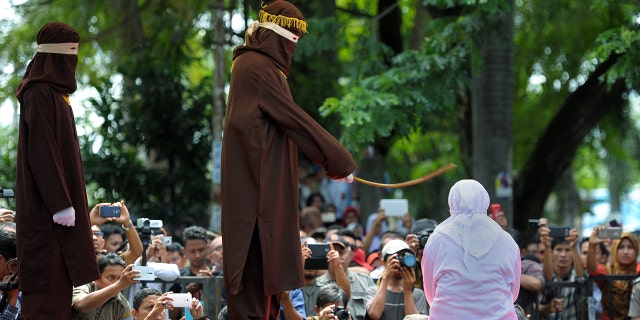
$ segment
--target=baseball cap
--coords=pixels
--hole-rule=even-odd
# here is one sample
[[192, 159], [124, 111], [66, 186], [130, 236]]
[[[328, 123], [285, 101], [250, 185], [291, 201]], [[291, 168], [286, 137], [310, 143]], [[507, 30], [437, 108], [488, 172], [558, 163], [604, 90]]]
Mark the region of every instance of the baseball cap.
[[373, 263], [376, 259], [380, 259], [380, 255], [378, 251], [371, 253], [367, 258], [367, 260], [366, 260], [369, 265], [373, 264]]
[[392, 240], [390, 240], [383, 248], [381, 251], [382, 259], [386, 261], [387, 256], [390, 255], [403, 251], [406, 251], [413, 252], [405, 241], [396, 239]]
[[349, 247], [350, 245], [346, 240], [345, 238], [339, 235], [335, 234], [332, 235], [324, 240], [325, 243], [329, 243], [341, 245], [343, 249]]
[[355, 252], [353, 257], [352, 260], [360, 266], [365, 268], [370, 271], [374, 269], [372, 266], [365, 261], [365, 256], [364, 251], [360, 248], [358, 248]]
[[437, 226], [437, 222], [434, 220], [426, 218], [421, 218], [423, 219], [416, 220], [413, 227], [411, 231], [412, 234], [416, 234], [424, 230], [430, 229], [433, 230]]

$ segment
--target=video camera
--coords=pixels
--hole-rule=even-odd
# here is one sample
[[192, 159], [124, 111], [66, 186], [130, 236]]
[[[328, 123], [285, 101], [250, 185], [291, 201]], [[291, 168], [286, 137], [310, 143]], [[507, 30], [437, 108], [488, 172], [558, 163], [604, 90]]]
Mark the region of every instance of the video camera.
[[162, 220], [153, 220], [146, 218], [139, 218], [136, 222], [136, 229], [145, 248], [150, 244], [152, 237], [156, 235], [163, 234], [162, 230], [163, 224]]

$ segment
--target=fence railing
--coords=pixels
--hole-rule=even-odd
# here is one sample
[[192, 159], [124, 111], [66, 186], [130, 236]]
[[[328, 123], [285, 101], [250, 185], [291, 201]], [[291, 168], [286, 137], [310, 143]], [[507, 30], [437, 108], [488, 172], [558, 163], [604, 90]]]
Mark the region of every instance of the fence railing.
[[182, 284], [183, 287], [190, 283], [198, 283], [202, 284], [202, 295], [200, 300], [204, 302], [204, 306], [203, 309], [205, 314], [209, 316], [210, 319], [217, 319], [219, 313], [222, 308], [223, 286], [223, 277], [221, 276], [206, 277], [186, 276], [182, 276], [172, 281], [163, 281], [158, 279], [153, 281], [141, 281], [144, 287], [149, 283], [157, 283], [162, 284], [163, 292], [168, 291], [171, 286], [177, 283]]
[[[611, 306], [613, 305], [613, 292], [612, 281], [627, 281], [629, 285], [628, 296], [625, 298], [630, 299], [631, 290], [634, 280], [640, 276], [638, 275], [604, 275], [602, 276], [586, 278], [585, 281], [579, 281], [569, 282], [571, 281], [546, 282], [545, 289], [577, 288], [574, 294], [574, 300], [576, 311], [576, 320], [596, 320], [595, 310], [592, 299], [590, 299], [593, 295], [593, 286], [595, 285], [594, 281], [606, 281], [607, 285], [609, 303], [607, 304]], [[614, 308], [609, 308], [609, 318], [614, 320]], [[539, 319], [539, 303], [538, 302], [536, 316], [531, 319], [535, 320]]]

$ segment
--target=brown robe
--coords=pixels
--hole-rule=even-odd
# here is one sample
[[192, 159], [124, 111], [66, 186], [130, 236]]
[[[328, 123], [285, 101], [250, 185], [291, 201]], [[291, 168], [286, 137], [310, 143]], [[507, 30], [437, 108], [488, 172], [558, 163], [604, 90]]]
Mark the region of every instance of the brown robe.
[[[222, 227], [225, 257], [224, 270], [225, 289], [232, 294], [237, 294], [244, 290], [263, 290], [265, 295], [273, 295], [288, 290], [304, 286], [303, 271], [299, 238], [297, 155], [297, 147], [313, 162], [323, 166], [330, 178], [343, 178], [354, 172], [357, 167], [348, 151], [294, 102], [285, 76], [288, 72], [290, 59], [295, 49], [295, 44], [266, 29], [260, 28], [251, 36], [247, 36], [247, 43], [234, 51], [234, 63], [231, 76], [230, 90], [224, 128], [222, 154]], [[259, 235], [264, 283], [264, 288], [257, 288], [255, 283], [241, 283], [253, 232], [257, 225]], [[269, 12], [289, 16], [285, 13]]]
[[[76, 90], [75, 73], [78, 56], [47, 53], [37, 53], [29, 64], [23, 80], [17, 91], [20, 108], [16, 193], [17, 252], [19, 264], [20, 289], [24, 292], [49, 292], [53, 295], [59, 295], [58, 283], [52, 283], [51, 279], [70, 279], [74, 286], [85, 284], [99, 278], [98, 269], [93, 244], [81, 157], [72, 109], [63, 96]], [[61, 23], [49, 23], [38, 33], [38, 43], [78, 42], [79, 38], [74, 29]], [[69, 207], [75, 208], [75, 226], [67, 227], [55, 223], [52, 218], [53, 214]], [[60, 265], [52, 265], [52, 261], [60, 261]], [[58, 270], [63, 274], [51, 274]], [[69, 312], [71, 301], [69, 296]]]

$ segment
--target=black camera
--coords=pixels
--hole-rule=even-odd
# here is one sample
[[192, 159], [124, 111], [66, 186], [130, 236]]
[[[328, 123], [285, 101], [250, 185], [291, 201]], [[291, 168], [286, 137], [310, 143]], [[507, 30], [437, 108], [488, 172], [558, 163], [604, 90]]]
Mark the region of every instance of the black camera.
[[540, 219], [529, 219], [528, 222], [528, 227], [531, 229], [538, 229], [539, 227]]
[[422, 249], [424, 249], [424, 247], [425, 247], [430, 235], [433, 233], [434, 229], [426, 229], [417, 233], [416, 236], [418, 238], [421, 250]]
[[397, 254], [397, 258], [399, 261], [401, 266], [407, 268], [414, 268], [416, 265], [417, 260], [414, 254], [404, 251], [405, 252], [400, 252]]
[[333, 311], [333, 314], [340, 320], [349, 320], [350, 318], [350, 316], [349, 311], [345, 310], [345, 307], [341, 306], [337, 306]]

